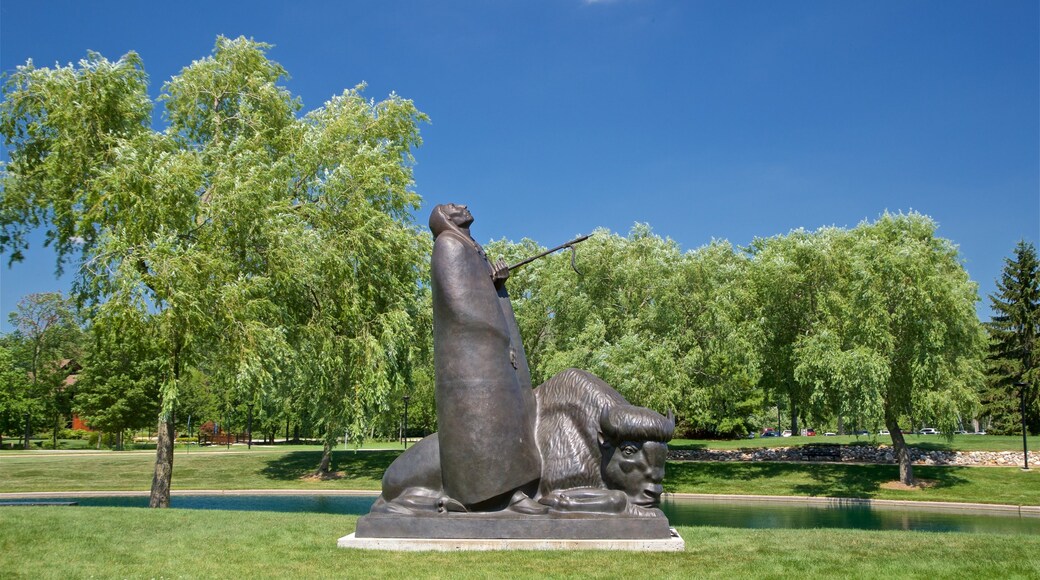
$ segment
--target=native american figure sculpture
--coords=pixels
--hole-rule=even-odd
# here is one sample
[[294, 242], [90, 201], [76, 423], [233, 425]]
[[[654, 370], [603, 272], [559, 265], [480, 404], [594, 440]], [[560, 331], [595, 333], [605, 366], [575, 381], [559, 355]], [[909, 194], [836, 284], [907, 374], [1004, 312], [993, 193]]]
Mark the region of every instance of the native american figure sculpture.
[[[585, 371], [567, 368], [532, 391], [528, 365], [505, 283], [510, 269], [502, 260], [492, 264], [468, 230], [474, 219], [465, 205], [445, 204], [433, 209], [429, 224], [435, 239], [431, 267], [434, 319], [434, 352], [437, 417], [440, 431], [423, 439], [396, 459], [383, 476], [382, 493], [369, 515], [359, 521], [357, 536], [412, 532], [414, 527], [398, 523], [401, 517], [417, 516], [412, 522], [433, 516], [465, 523], [492, 518], [546, 522], [558, 517], [581, 518], [583, 514], [640, 519], [663, 518], [659, 505], [668, 442], [674, 429], [674, 419], [645, 408], [631, 405], [604, 381]], [[667, 533], [666, 519], [652, 534]], [[623, 537], [635, 527], [621, 527], [616, 533]], [[423, 529], [442, 531], [437, 525]]]

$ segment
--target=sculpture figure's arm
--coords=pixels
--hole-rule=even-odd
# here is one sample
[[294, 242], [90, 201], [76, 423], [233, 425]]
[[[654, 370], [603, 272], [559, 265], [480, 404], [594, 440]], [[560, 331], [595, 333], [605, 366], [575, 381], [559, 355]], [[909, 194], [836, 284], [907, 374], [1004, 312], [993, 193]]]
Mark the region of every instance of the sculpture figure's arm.
[[592, 487], [582, 487], [563, 490], [553, 490], [548, 494], [539, 498], [539, 502], [549, 506], [559, 511], [572, 512], [605, 513], [620, 513], [625, 512], [628, 505], [628, 497], [623, 491]]

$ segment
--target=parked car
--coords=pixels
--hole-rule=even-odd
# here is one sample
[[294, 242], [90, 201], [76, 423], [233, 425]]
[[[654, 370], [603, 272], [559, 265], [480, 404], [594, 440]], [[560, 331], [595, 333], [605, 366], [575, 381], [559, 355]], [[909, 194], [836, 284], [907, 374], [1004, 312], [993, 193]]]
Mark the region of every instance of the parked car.
[[836, 436], [836, 433], [832, 432], [826, 432], [825, 431], [824, 436]]
[[956, 435], [965, 435], [970, 433], [965, 430], [958, 430], [954, 431], [955, 436]]
[[808, 428], [810, 429], [806, 429], [805, 435], [808, 436], [816, 436], [817, 434], [815, 430], [816, 429]]
[[869, 435], [869, 431], [865, 430], [858, 430], [854, 432], [854, 435], [859, 436], [864, 436]]
[[771, 429], [768, 429], [763, 432], [761, 436], [762, 438], [775, 437], [779, 437], [780, 435], [779, 433]]
[[970, 434], [977, 435], [986, 435], [986, 431], [984, 430], [980, 431], [978, 431]]
[[919, 434], [924, 435], [936, 435], [941, 434], [941, 432], [933, 428], [924, 428], [919, 431]]
[[890, 431], [886, 429], [882, 429], [878, 431], [879, 436], [880, 435], [890, 435]]
[[791, 437], [792, 435], [792, 431], [790, 430], [784, 430], [781, 434], [782, 437]]

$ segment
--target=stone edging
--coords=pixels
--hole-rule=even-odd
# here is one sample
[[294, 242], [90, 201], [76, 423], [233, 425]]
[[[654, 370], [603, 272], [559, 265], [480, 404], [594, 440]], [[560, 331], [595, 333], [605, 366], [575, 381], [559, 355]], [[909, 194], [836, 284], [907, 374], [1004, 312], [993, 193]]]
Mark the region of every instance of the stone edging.
[[860, 498], [746, 495], [723, 494], [665, 493], [664, 499], [674, 498], [704, 503], [735, 504], [750, 504], [809, 505], [833, 507], [861, 506], [876, 509], [907, 510], [958, 513], [986, 513], [994, 515], [1001, 515], [1040, 518], [1040, 506], [931, 501], [895, 500]]
[[[690, 450], [673, 449], [668, 452], [668, 459], [681, 461], [752, 462], [757, 461], [830, 462], [896, 464], [895, 451], [891, 446], [839, 445], [802, 445], [804, 446], [727, 450], [702, 449]], [[915, 465], [1002, 466], [1023, 466], [1022, 452], [1004, 451], [962, 451], [924, 450], [912, 447], [908, 450]], [[1031, 451], [1029, 455], [1030, 464], [1040, 466], [1040, 452]]]

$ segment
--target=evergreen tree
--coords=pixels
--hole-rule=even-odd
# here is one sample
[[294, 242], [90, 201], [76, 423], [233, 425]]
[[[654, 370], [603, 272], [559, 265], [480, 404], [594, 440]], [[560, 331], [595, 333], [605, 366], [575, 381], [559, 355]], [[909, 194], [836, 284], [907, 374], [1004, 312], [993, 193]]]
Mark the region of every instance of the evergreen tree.
[[990, 338], [990, 347], [986, 389], [982, 396], [985, 416], [990, 420], [990, 430], [995, 433], [1006, 434], [1018, 433], [1020, 426], [1020, 392], [1015, 383], [1025, 383], [1026, 419], [1028, 430], [1034, 435], [1040, 432], [1040, 401], [1038, 397], [1038, 383], [1040, 379], [1040, 351], [1038, 347], [1040, 335], [1040, 266], [1035, 247], [1021, 240], [1016, 247], [1012, 258], [1005, 258], [1005, 266], [1001, 277], [997, 282], [997, 293], [989, 295], [994, 315], [986, 325]]

